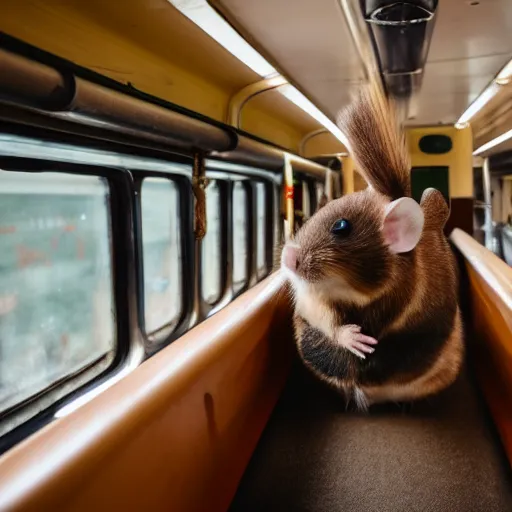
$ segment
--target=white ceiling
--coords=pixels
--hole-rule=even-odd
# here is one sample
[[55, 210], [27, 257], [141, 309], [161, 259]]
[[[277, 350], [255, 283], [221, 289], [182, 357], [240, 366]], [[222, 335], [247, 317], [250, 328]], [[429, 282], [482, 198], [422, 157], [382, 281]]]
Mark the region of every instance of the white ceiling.
[[[351, 92], [364, 77], [364, 69], [352, 40], [338, 0], [222, 0], [211, 1], [244, 36], [276, 65], [278, 69], [292, 81], [333, 119], [349, 100]], [[419, 125], [455, 122], [466, 108], [479, 94], [505, 63], [512, 58], [512, 0], [440, 0], [433, 36], [424, 75], [422, 88], [415, 100], [415, 119], [410, 119], [409, 124]]]
[[418, 124], [454, 123], [466, 108], [482, 91], [506, 62], [512, 58], [512, 0], [507, 0], [439, 0], [436, 23], [425, 69], [423, 85], [418, 97], [418, 117], [413, 123]]

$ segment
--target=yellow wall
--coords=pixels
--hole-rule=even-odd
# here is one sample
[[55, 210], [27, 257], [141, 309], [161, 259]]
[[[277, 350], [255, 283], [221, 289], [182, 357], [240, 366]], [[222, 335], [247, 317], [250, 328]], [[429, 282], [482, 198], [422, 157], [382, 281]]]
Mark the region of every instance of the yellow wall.
[[304, 155], [302, 156], [309, 157], [331, 154], [344, 153], [347, 151], [343, 144], [329, 132], [325, 132], [314, 136], [306, 142], [304, 149]]
[[[430, 127], [412, 128], [407, 130], [407, 139], [413, 167], [420, 166], [449, 166], [449, 185], [451, 197], [473, 197], [473, 162], [472, 153], [473, 149], [471, 128], [469, 127], [459, 130], [450, 126], [441, 126], [437, 127]], [[419, 141], [423, 136], [430, 134], [443, 134], [449, 136], [452, 140], [453, 146], [451, 151], [445, 154], [437, 155], [429, 155], [422, 152], [419, 148]]]
[[363, 190], [367, 188], [368, 184], [361, 174], [356, 170], [354, 172], [354, 190], [355, 192]]

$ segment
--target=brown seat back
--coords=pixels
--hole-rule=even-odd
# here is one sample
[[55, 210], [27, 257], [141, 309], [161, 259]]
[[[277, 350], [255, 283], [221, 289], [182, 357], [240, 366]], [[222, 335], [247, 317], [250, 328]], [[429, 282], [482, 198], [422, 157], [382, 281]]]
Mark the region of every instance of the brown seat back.
[[254, 448], [274, 406], [287, 376], [291, 352], [289, 310], [281, 290], [282, 282], [278, 274], [256, 286], [218, 313], [144, 363], [129, 375], [92, 401], [68, 416], [54, 422], [0, 458], [0, 510], [39, 511], [143, 510], [160, 511], [223, 511], [227, 509]]

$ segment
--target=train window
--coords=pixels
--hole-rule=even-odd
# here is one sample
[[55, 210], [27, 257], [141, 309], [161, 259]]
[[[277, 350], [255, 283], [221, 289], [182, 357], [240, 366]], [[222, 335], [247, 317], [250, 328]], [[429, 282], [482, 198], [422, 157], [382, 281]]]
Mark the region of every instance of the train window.
[[266, 256], [267, 252], [267, 222], [266, 199], [266, 188], [264, 183], [258, 182], [256, 185], [256, 190], [257, 198], [256, 202], [257, 216], [257, 248], [256, 257], [257, 275], [258, 279], [262, 279], [267, 273], [267, 260]]
[[302, 180], [302, 209], [305, 219], [308, 219], [311, 215], [311, 202], [310, 183], [306, 180]]
[[317, 205], [320, 203], [323, 196], [326, 193], [325, 188], [323, 183], [316, 182], [315, 186], [316, 188], [316, 199]]
[[247, 284], [248, 278], [248, 194], [242, 182], [238, 181], [234, 183], [233, 194], [233, 285], [236, 293]]
[[144, 281], [145, 327], [147, 333], [151, 333], [169, 324], [176, 324], [179, 320], [182, 310], [182, 294], [181, 269], [182, 269], [178, 187], [174, 182], [163, 178], [145, 178], [142, 184], [141, 198]]
[[202, 242], [202, 261], [201, 265], [202, 281], [202, 294], [205, 301], [212, 305], [220, 299], [222, 291], [222, 279], [221, 228], [221, 196], [219, 184], [216, 180], [212, 180], [206, 190], [207, 214], [207, 232]]
[[53, 385], [86, 369], [97, 368], [98, 373], [104, 369], [106, 360], [112, 360], [116, 342], [116, 323], [113, 293], [112, 262], [112, 250], [108, 201], [109, 185], [103, 178], [49, 172], [33, 173], [0, 171], [0, 413], [43, 391]]

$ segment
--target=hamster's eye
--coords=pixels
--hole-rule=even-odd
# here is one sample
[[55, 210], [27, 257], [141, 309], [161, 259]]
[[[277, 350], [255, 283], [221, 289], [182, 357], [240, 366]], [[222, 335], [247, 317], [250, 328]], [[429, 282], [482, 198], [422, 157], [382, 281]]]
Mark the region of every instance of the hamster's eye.
[[344, 236], [342, 237], [348, 236], [351, 230], [351, 226], [350, 222], [346, 219], [341, 219], [336, 220], [331, 228], [331, 233], [338, 236]]

